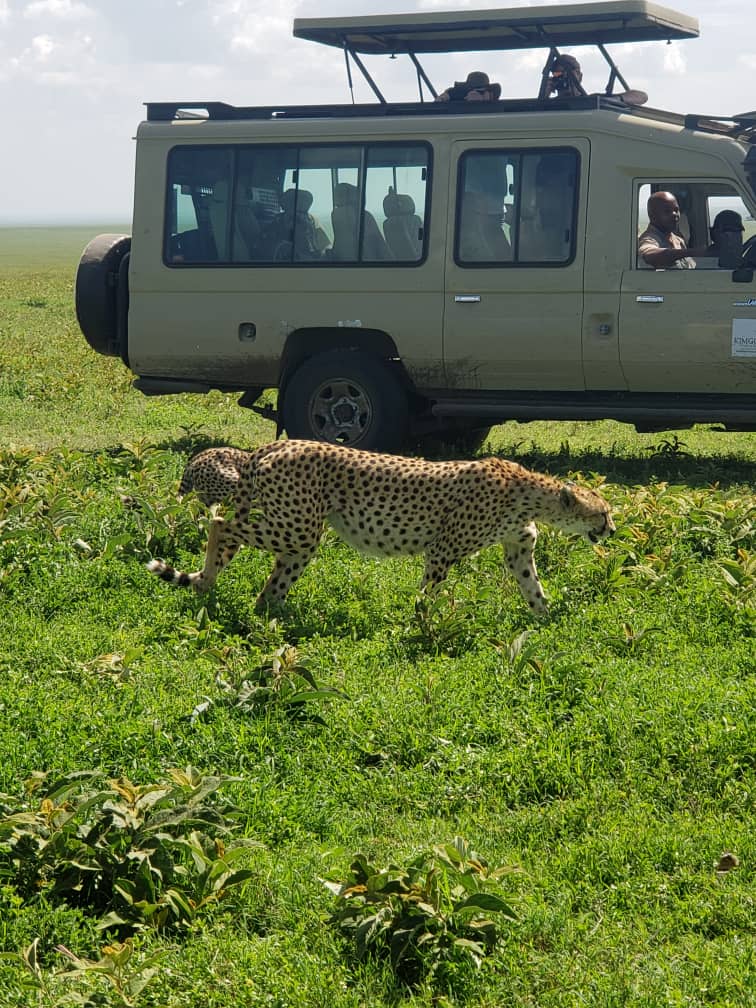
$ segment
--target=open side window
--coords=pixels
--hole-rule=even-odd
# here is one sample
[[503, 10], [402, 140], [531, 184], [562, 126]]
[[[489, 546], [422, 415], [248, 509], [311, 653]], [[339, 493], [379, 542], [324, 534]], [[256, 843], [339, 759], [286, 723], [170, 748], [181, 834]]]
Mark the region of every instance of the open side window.
[[[751, 217], [742, 197], [730, 182], [714, 180], [661, 179], [657, 181], [639, 183], [637, 191], [637, 233], [639, 241], [650, 226], [647, 206], [650, 195], [657, 192], [671, 192], [676, 198], [681, 213], [677, 232], [688, 248], [699, 252], [692, 261], [697, 269], [735, 268], [742, 245], [756, 230], [756, 222]], [[646, 264], [636, 248], [636, 266], [640, 269], [653, 268]]]

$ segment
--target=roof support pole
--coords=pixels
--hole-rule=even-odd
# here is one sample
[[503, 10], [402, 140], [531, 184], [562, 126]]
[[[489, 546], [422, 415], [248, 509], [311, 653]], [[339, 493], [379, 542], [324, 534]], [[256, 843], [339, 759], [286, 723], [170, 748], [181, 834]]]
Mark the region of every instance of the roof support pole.
[[437, 93], [433, 85], [427, 76], [424, 70], [417, 59], [416, 54], [410, 51], [409, 56], [415, 66], [417, 71], [420, 95], [421, 102], [423, 100], [422, 87], [421, 81], [425, 83], [434, 99], [438, 97]]
[[612, 94], [615, 80], [618, 79], [626, 91], [629, 91], [629, 86], [625, 80], [608, 52], [602, 43], [597, 43], [597, 46], [607, 62], [611, 70], [609, 80], [606, 89], [606, 94]]
[[343, 43], [343, 48], [345, 59], [345, 63], [347, 75], [348, 85], [352, 100], [352, 104], [355, 104], [353, 83], [349, 58], [349, 51], [345, 39]]
[[349, 59], [350, 55], [358, 67], [380, 103], [386, 105], [386, 100], [372, 79], [367, 70], [359, 58], [356, 52], [348, 47], [345, 39], [343, 45], [345, 55], [349, 87], [352, 95], [352, 102], [354, 105], [354, 94]]

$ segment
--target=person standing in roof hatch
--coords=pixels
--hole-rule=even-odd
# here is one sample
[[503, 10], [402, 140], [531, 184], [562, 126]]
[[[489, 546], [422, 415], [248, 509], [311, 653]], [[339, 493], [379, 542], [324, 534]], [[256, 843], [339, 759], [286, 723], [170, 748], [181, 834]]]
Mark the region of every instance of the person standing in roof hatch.
[[473, 71], [468, 74], [466, 81], [456, 83], [437, 96], [436, 100], [441, 102], [456, 101], [491, 101], [498, 100], [501, 95], [501, 86], [497, 83], [491, 83], [486, 73], [478, 71]]
[[548, 89], [549, 96], [566, 97], [572, 97], [586, 94], [582, 84], [582, 71], [578, 59], [568, 54], [560, 54], [555, 56], [549, 68]]

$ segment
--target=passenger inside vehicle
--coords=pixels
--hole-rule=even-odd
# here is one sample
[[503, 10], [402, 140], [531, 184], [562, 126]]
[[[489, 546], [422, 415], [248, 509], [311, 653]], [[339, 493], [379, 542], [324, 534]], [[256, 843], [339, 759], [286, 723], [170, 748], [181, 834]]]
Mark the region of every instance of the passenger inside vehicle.
[[281, 196], [281, 211], [271, 222], [266, 232], [266, 236], [270, 242], [271, 258], [275, 261], [310, 261], [320, 259], [329, 244], [329, 239], [317, 221], [309, 212], [313, 202], [313, 194], [305, 189], [288, 188]]
[[706, 250], [706, 256], [715, 261], [717, 267], [733, 269], [737, 266], [741, 258], [742, 253], [744, 226], [740, 214], [730, 209], [725, 209], [716, 214], [710, 229], [711, 243]]

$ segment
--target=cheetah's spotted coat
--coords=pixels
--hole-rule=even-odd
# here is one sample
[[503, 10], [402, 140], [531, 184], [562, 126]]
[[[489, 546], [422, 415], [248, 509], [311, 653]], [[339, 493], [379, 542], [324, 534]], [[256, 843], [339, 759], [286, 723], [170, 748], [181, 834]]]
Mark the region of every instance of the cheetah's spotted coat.
[[212, 587], [219, 573], [245, 543], [275, 554], [275, 566], [259, 597], [259, 607], [282, 600], [315, 554], [326, 520], [345, 541], [363, 551], [383, 556], [425, 553], [424, 587], [443, 581], [453, 563], [493, 543], [503, 542], [507, 564], [531, 610], [542, 614], [547, 608], [532, 556], [537, 536], [535, 521], [541, 520], [569, 533], [580, 533], [595, 544], [615, 531], [609, 507], [599, 494], [529, 470], [513, 462], [492, 457], [467, 461], [436, 462], [371, 453], [325, 443], [293, 440], [275, 442], [250, 452], [229, 448], [206, 449], [189, 462], [180, 485], [181, 494], [193, 489], [208, 506], [230, 498], [236, 512], [231, 519], [216, 517], [211, 521], [204, 570], [185, 574], [156, 559], [148, 567], [164, 580], [204, 592]]

